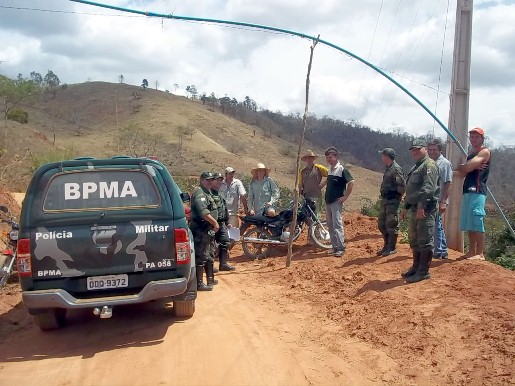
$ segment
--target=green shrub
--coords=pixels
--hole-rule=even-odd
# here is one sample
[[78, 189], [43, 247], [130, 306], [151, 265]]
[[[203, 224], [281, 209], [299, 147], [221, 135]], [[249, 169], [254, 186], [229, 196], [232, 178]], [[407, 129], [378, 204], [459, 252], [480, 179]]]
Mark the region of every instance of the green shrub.
[[[515, 239], [508, 228], [505, 226], [499, 230], [496, 229], [489, 239], [489, 246], [487, 249], [486, 256], [487, 260], [511, 270], [515, 270]], [[510, 222], [512, 227], [515, 226], [515, 216], [513, 214]]]
[[361, 209], [361, 213], [364, 215], [371, 217], [378, 217], [380, 212], [380, 208], [381, 204], [379, 199], [374, 204], [371, 199], [367, 198], [365, 198], [362, 205]]
[[28, 112], [27, 112], [22, 109], [17, 108], [10, 110], [7, 114], [7, 119], [18, 122], [22, 124], [24, 124], [28, 123], [28, 116], [29, 118]]
[[72, 149], [52, 149], [47, 152], [33, 155], [31, 161], [32, 166], [31, 167], [31, 171], [33, 172], [42, 165], [48, 163], [60, 161], [65, 160], [69, 160], [78, 157], [77, 153]]

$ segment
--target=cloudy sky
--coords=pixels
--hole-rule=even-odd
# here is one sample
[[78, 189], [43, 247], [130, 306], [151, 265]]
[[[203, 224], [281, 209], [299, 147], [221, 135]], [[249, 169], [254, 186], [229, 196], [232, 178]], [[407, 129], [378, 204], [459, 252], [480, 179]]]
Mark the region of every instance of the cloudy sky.
[[[221, 97], [227, 95], [242, 101], [248, 95], [261, 107], [285, 113], [304, 112], [305, 84], [311, 41], [294, 36], [224, 25], [146, 17], [62, 0], [0, 0], [0, 74], [15, 78], [19, 72], [28, 77], [31, 71], [39, 72], [44, 76], [49, 69], [58, 75], [61, 82], [70, 84], [91, 81], [117, 82], [121, 73], [126, 83], [140, 85], [143, 78], [147, 78], [151, 86], [183, 95], [187, 85], [195, 85], [198, 90]], [[456, 0], [198, 0], [104, 0], [105, 4], [141, 11], [193, 17], [237, 21], [275, 27], [315, 36], [349, 51], [378, 66], [408, 89], [434, 112], [445, 125], [448, 121]], [[390, 82], [358, 61], [332, 48], [319, 44], [315, 48], [311, 78], [309, 112], [321, 117], [325, 115], [344, 120], [352, 119], [373, 129], [388, 131], [399, 129], [415, 135], [434, 131], [441, 138], [446, 134], [420, 106]], [[512, 114], [515, 96], [515, 0], [474, 0], [471, 84], [469, 127], [482, 126], [495, 146], [515, 144]]]

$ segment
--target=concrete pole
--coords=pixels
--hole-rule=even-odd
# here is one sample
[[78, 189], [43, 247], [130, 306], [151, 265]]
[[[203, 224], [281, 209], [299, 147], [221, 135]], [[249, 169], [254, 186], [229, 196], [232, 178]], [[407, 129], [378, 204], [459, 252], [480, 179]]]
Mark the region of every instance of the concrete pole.
[[[472, 20], [473, 0], [458, 0], [457, 5], [453, 62], [450, 108], [448, 128], [462, 145], [466, 149], [468, 145], [468, 128], [470, 81], [472, 27]], [[463, 178], [454, 173], [452, 186], [449, 197], [449, 205], [444, 220], [444, 226], [447, 238], [447, 243], [449, 248], [463, 252], [464, 248], [463, 234], [459, 229], [460, 207], [462, 195]], [[446, 154], [455, 169], [460, 164], [465, 162], [466, 158], [458, 146], [453, 143], [452, 139], [447, 137]]]

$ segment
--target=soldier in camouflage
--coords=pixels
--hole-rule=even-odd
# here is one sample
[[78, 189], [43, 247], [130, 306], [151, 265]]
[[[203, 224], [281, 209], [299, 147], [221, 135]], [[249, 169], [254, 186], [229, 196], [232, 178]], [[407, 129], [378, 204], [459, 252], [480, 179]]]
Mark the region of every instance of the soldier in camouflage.
[[227, 263], [228, 257], [228, 252], [230, 244], [230, 240], [228, 230], [228, 224], [229, 216], [225, 199], [219, 193], [224, 178], [221, 173], [214, 173], [214, 179], [212, 187], [212, 194], [218, 209], [218, 223], [220, 227], [218, 231], [215, 235], [215, 239], [218, 244], [219, 270], [222, 271], [231, 271], [235, 270], [235, 267], [231, 266]]
[[382, 249], [377, 252], [377, 256], [387, 256], [396, 253], [396, 246], [399, 228], [399, 208], [402, 197], [405, 191], [405, 183], [403, 171], [401, 167], [395, 160], [396, 153], [394, 149], [390, 148], [386, 148], [379, 152], [382, 156], [382, 160], [385, 166], [385, 170], [380, 189], [381, 201], [380, 211], [378, 219], [378, 227], [383, 236], [384, 243]]
[[[200, 179], [200, 186], [193, 191], [191, 199], [191, 213], [190, 228], [194, 237], [197, 283], [197, 290], [202, 291], [212, 291], [214, 283], [213, 258], [211, 255], [211, 244], [215, 234], [219, 230], [218, 217], [218, 209], [211, 194], [211, 189], [214, 177], [213, 173], [209, 172], [202, 172]], [[207, 279], [207, 286], [203, 282], [203, 274], [205, 268]]]
[[413, 263], [411, 268], [402, 274], [408, 283], [412, 283], [430, 278], [429, 269], [433, 255], [434, 249], [434, 243], [435, 223], [439, 193], [439, 169], [437, 165], [428, 155], [425, 142], [421, 139], [417, 139], [412, 142], [410, 149], [412, 156], [416, 162], [408, 174], [406, 184], [406, 195], [404, 208], [401, 213], [401, 218], [406, 219], [408, 210], [410, 212], [409, 229], [409, 240], [413, 253]]

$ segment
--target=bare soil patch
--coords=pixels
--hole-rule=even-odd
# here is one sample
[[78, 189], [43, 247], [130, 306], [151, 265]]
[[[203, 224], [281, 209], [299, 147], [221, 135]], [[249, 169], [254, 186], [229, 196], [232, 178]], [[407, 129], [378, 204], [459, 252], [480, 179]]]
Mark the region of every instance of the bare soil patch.
[[[200, 293], [194, 318], [184, 321], [170, 318], [167, 310], [154, 305], [115, 310], [112, 320], [101, 321], [92, 316], [91, 312], [71, 313], [69, 326], [57, 332], [43, 333], [39, 331], [21, 303], [21, 294], [17, 283], [12, 283], [0, 291], [0, 369], [4, 382], [38, 380], [39, 384], [68, 384], [85, 383], [108, 384], [177, 384], [248, 385], [254, 384], [429, 385], [500, 385], [515, 384], [515, 273], [486, 262], [460, 260], [460, 253], [452, 252], [449, 260], [432, 262], [432, 279], [411, 285], [405, 284], [399, 273], [411, 265], [411, 254], [408, 245], [400, 245], [396, 255], [381, 257], [374, 256], [382, 241], [374, 219], [354, 213], [345, 213], [347, 252], [343, 258], [336, 258], [307, 245], [304, 237], [295, 244], [292, 266], [285, 269], [286, 248], [276, 248], [270, 258], [251, 262], [244, 256], [238, 244], [231, 253], [231, 264], [236, 265], [238, 271], [218, 274], [219, 284], [212, 293]], [[186, 374], [179, 381], [173, 374]], [[58, 372], [60, 381], [54, 381]]]

